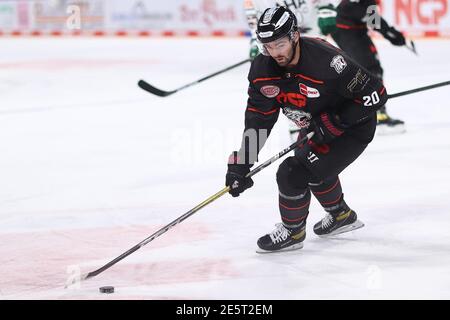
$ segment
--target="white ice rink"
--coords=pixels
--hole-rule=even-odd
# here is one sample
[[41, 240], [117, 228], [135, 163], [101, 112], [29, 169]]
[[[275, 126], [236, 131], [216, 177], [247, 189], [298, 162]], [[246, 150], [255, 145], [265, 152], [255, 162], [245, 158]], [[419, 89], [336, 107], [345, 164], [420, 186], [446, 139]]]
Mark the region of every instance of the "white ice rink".
[[[246, 99], [248, 64], [166, 98], [158, 98], [139, 89], [136, 84], [141, 77], [161, 89], [173, 89], [246, 58], [248, 50], [248, 39], [0, 39], [0, 259], [0, 299], [388, 299], [450, 299], [450, 86], [392, 100], [388, 104], [389, 113], [406, 121], [407, 134], [392, 136], [378, 136], [361, 157], [342, 174], [341, 179], [347, 201], [366, 225], [363, 229], [327, 240], [317, 238], [311, 226], [325, 215], [315, 199], [312, 203], [304, 249], [295, 252], [264, 255], [255, 254], [256, 239], [270, 231], [279, 220], [275, 174], [280, 161], [254, 177], [255, 186], [236, 199], [227, 194], [105, 272], [71, 289], [62, 288], [68, 277], [80, 268], [82, 272], [95, 270], [223, 188], [227, 157], [240, 143]], [[377, 43], [385, 70], [387, 91], [393, 93], [450, 79], [450, 40], [417, 40], [418, 58], [404, 48], [394, 47], [383, 41]], [[290, 144], [287, 121], [282, 115], [259, 159], [265, 160]], [[116, 286], [114, 295], [99, 294], [98, 288], [103, 285]]]

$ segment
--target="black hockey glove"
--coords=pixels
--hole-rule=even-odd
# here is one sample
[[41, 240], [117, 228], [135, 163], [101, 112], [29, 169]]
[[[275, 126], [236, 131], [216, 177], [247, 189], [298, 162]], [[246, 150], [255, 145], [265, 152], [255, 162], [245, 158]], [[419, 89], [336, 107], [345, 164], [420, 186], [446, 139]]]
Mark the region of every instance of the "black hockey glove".
[[311, 124], [309, 127], [300, 129], [298, 132], [297, 141], [297, 146], [300, 150], [301, 149], [307, 144], [308, 140], [304, 141], [303, 140], [309, 132], [314, 131], [309, 128], [311, 128]]
[[309, 127], [309, 131], [315, 133], [311, 139], [313, 143], [320, 144], [325, 144], [330, 142], [340, 136], [344, 133], [344, 128], [340, 125], [338, 120], [336, 116], [332, 116], [331, 114], [323, 112], [319, 115], [311, 120]]
[[244, 177], [250, 172], [251, 165], [245, 164], [239, 164], [239, 160], [237, 154], [238, 154], [235, 150], [229, 158], [228, 166], [228, 170], [226, 174], [226, 178], [225, 185], [231, 187], [229, 192], [233, 197], [237, 197], [243, 192], [247, 189], [252, 187], [254, 183], [252, 179]]
[[383, 30], [383, 36], [394, 45], [397, 46], [402, 46], [406, 44], [406, 41], [404, 35], [393, 27], [390, 27], [385, 30]]

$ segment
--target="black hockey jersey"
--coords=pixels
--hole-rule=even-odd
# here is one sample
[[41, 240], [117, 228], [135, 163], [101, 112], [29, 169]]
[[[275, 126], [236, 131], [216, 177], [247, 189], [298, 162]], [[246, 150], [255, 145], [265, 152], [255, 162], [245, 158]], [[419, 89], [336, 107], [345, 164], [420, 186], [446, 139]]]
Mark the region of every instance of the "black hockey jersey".
[[[321, 39], [300, 37], [300, 58], [297, 66], [286, 68], [280, 67], [272, 57], [261, 55], [257, 56], [252, 63], [248, 78], [249, 82], [247, 107], [245, 114], [245, 130], [253, 129], [255, 130], [266, 129], [269, 134], [278, 118], [280, 111], [300, 128], [307, 128], [312, 118], [319, 117], [325, 112], [339, 119], [340, 126], [344, 129], [345, 133], [353, 136], [363, 142], [369, 143], [373, 138], [376, 126], [376, 111], [385, 104], [388, 98], [386, 90], [381, 81], [351, 59], [344, 52]], [[262, 148], [264, 141], [259, 141], [258, 151]]]
[[378, 2], [377, 0], [342, 0], [336, 9], [337, 11], [336, 24], [338, 28], [349, 29], [359, 28], [362, 29], [367, 29], [366, 23], [362, 20], [368, 15], [368, 8], [371, 6], [376, 6]]

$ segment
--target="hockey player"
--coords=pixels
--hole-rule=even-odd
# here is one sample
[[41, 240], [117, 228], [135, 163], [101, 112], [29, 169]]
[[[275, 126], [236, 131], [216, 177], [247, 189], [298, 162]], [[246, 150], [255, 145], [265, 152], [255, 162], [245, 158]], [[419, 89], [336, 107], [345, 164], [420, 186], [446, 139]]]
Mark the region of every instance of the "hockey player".
[[259, 18], [264, 11], [266, 9], [270, 7], [283, 6], [291, 10], [296, 16], [298, 23], [300, 33], [310, 36], [321, 36], [329, 34], [335, 29], [336, 21], [336, 11], [331, 0], [244, 0], [244, 7], [247, 20], [251, 32], [250, 51], [250, 58], [252, 59], [259, 54], [259, 49], [257, 44], [256, 31], [256, 25]]
[[253, 185], [252, 178], [246, 178], [278, 117], [280, 111], [301, 128], [300, 137], [312, 131], [316, 134], [308, 143], [298, 147], [294, 155], [288, 158], [278, 167], [277, 182], [279, 190], [279, 207], [282, 223], [276, 225], [276, 229], [258, 240], [258, 252], [274, 252], [302, 248], [305, 237], [305, 228], [312, 193], [327, 212], [327, 216], [314, 226], [314, 232], [319, 236], [333, 235], [363, 227], [356, 214], [344, 200], [339, 174], [361, 154], [373, 138], [376, 126], [376, 111], [387, 102], [387, 93], [381, 81], [341, 51], [323, 40], [303, 37], [298, 33], [296, 16], [283, 6], [266, 9], [257, 24], [257, 38], [262, 44], [263, 54], [256, 57], [252, 63], [249, 73], [248, 103], [245, 113], [245, 130], [240, 150], [233, 152], [229, 159], [225, 185], [230, 187], [230, 194], [235, 197]]
[[[394, 45], [398, 46], [402, 46], [406, 44], [403, 34], [387, 23], [379, 14], [377, 8], [377, 0], [342, 0], [337, 7], [336, 30], [330, 34], [339, 47], [355, 60], [369, 71], [381, 79], [383, 78], [383, 70], [380, 63], [377, 50], [368, 33], [368, 26], [382, 34], [388, 40]], [[391, 118], [387, 113], [385, 105], [377, 112], [378, 128], [379, 134], [401, 133], [405, 131], [404, 122], [400, 120]]]
[[[336, 11], [331, 0], [244, 0], [244, 7], [247, 20], [251, 32], [250, 51], [249, 55], [252, 60], [260, 53], [258, 46], [256, 34], [256, 27], [258, 19], [265, 10], [270, 7], [283, 6], [290, 9], [296, 16], [300, 33], [304, 35], [319, 37], [329, 34], [335, 29], [336, 23]], [[290, 122], [289, 131], [292, 141], [296, 140], [300, 129], [294, 124]]]

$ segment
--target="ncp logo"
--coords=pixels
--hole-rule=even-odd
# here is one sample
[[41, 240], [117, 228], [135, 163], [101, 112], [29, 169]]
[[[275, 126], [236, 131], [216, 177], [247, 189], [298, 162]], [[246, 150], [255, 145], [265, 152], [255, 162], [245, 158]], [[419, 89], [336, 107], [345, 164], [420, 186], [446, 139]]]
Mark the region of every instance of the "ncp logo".
[[300, 92], [301, 94], [309, 98], [316, 98], [320, 97], [320, 92], [316, 89], [308, 86], [302, 83], [299, 84]]
[[395, 23], [401, 25], [402, 23], [402, 19], [406, 19], [406, 23], [409, 25], [413, 25], [418, 23], [424, 25], [439, 25], [442, 19], [448, 15], [449, 11], [449, 5], [447, 0], [426, 0], [428, 1], [420, 0], [413, 1], [409, 0], [397, 0], [393, 1], [394, 5], [395, 17]]

